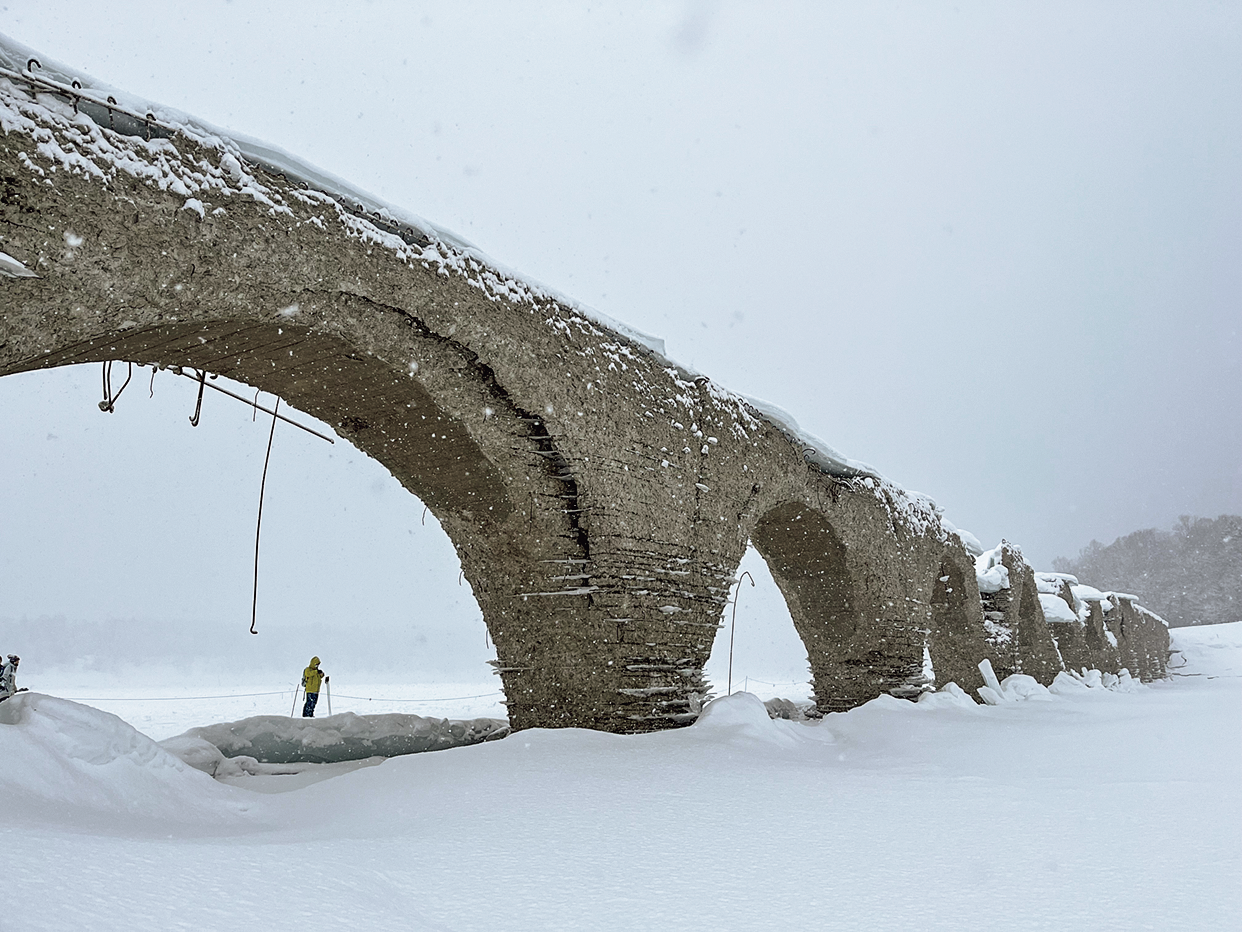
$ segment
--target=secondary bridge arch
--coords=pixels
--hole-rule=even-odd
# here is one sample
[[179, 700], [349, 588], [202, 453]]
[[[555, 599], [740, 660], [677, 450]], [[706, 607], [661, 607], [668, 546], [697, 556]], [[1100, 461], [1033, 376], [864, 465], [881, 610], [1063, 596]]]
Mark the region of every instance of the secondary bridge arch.
[[243, 381], [326, 421], [427, 503], [453, 541], [491, 633], [514, 727], [573, 725], [634, 732], [689, 722], [705, 686], [701, 675], [739, 562], [751, 537], [774, 569], [812, 658], [817, 699], [827, 710], [847, 708], [885, 691], [910, 696], [924, 687], [925, 658], [972, 686], [972, 666], [992, 649], [977, 627], [967, 579], [965, 602], [934, 598], [946, 559], [964, 568], [969, 559], [929, 504], [797, 437], [779, 418], [667, 360], [650, 343], [502, 270], [446, 233], [366, 210], [357, 198], [246, 155], [236, 144], [190, 125], [131, 118], [127, 133], [110, 129], [95, 97], [11, 71], [0, 77], [0, 248], [7, 256], [1, 281], [0, 374], [108, 359], [194, 367]]

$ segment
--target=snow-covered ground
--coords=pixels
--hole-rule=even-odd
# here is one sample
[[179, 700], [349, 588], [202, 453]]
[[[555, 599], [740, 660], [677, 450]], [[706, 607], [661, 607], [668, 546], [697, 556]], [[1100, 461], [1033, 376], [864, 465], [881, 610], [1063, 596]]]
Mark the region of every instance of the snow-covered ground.
[[[713, 705], [694, 728], [654, 735], [623, 737], [577, 730], [523, 732], [495, 743], [386, 760], [313, 783], [288, 777], [290, 792], [257, 793], [189, 769], [120, 719], [79, 704], [34, 694], [0, 704], [0, 803], [6, 860], [1, 930], [254, 928], [275, 930], [820, 929], [1221, 929], [1234, 927], [1242, 905], [1242, 624], [1173, 631], [1180, 667], [1172, 680], [1123, 692], [1094, 688], [994, 707], [882, 699], [815, 724], [769, 721], [757, 700], [741, 694]], [[162, 708], [130, 717], [180, 730]]]

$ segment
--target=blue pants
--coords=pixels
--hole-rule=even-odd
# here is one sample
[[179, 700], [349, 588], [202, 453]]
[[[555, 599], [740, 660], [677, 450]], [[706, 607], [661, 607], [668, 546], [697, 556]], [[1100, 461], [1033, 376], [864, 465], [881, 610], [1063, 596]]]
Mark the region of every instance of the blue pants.
[[306, 693], [305, 703], [301, 717], [314, 717], [314, 710], [319, 696], [319, 692], [311, 693]]

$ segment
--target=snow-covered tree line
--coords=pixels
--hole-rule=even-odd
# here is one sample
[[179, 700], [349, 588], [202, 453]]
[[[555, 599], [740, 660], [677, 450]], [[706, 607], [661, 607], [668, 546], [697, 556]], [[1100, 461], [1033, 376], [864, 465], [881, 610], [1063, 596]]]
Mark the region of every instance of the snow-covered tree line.
[[1052, 563], [1057, 571], [1073, 574], [1099, 587], [1138, 594], [1143, 604], [1159, 614], [1173, 627], [1242, 621], [1242, 515], [1222, 515], [1215, 519], [1182, 516], [1173, 530], [1143, 529], [1118, 539], [1106, 546], [1093, 539], [1074, 559], [1058, 558]]

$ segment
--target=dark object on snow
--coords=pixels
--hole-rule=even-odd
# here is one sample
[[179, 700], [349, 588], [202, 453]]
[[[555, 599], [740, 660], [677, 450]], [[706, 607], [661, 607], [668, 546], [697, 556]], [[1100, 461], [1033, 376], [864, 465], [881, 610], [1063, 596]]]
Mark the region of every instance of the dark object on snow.
[[797, 702], [779, 697], [764, 701], [764, 705], [771, 719], [779, 719], [793, 721], [803, 721], [822, 718], [815, 708], [814, 704], [809, 702]]
[[215, 746], [227, 757], [251, 757], [262, 763], [332, 763], [376, 757], [391, 757], [476, 744], [505, 737], [511, 731], [507, 723], [497, 719], [449, 720], [406, 714], [357, 715], [350, 712], [312, 721], [274, 716], [256, 716], [238, 721], [194, 728], [181, 737], [202, 739]]
[[16, 685], [16, 672], [21, 658], [14, 654], [9, 654], [6, 662], [0, 670], [0, 702], [20, 691]]

